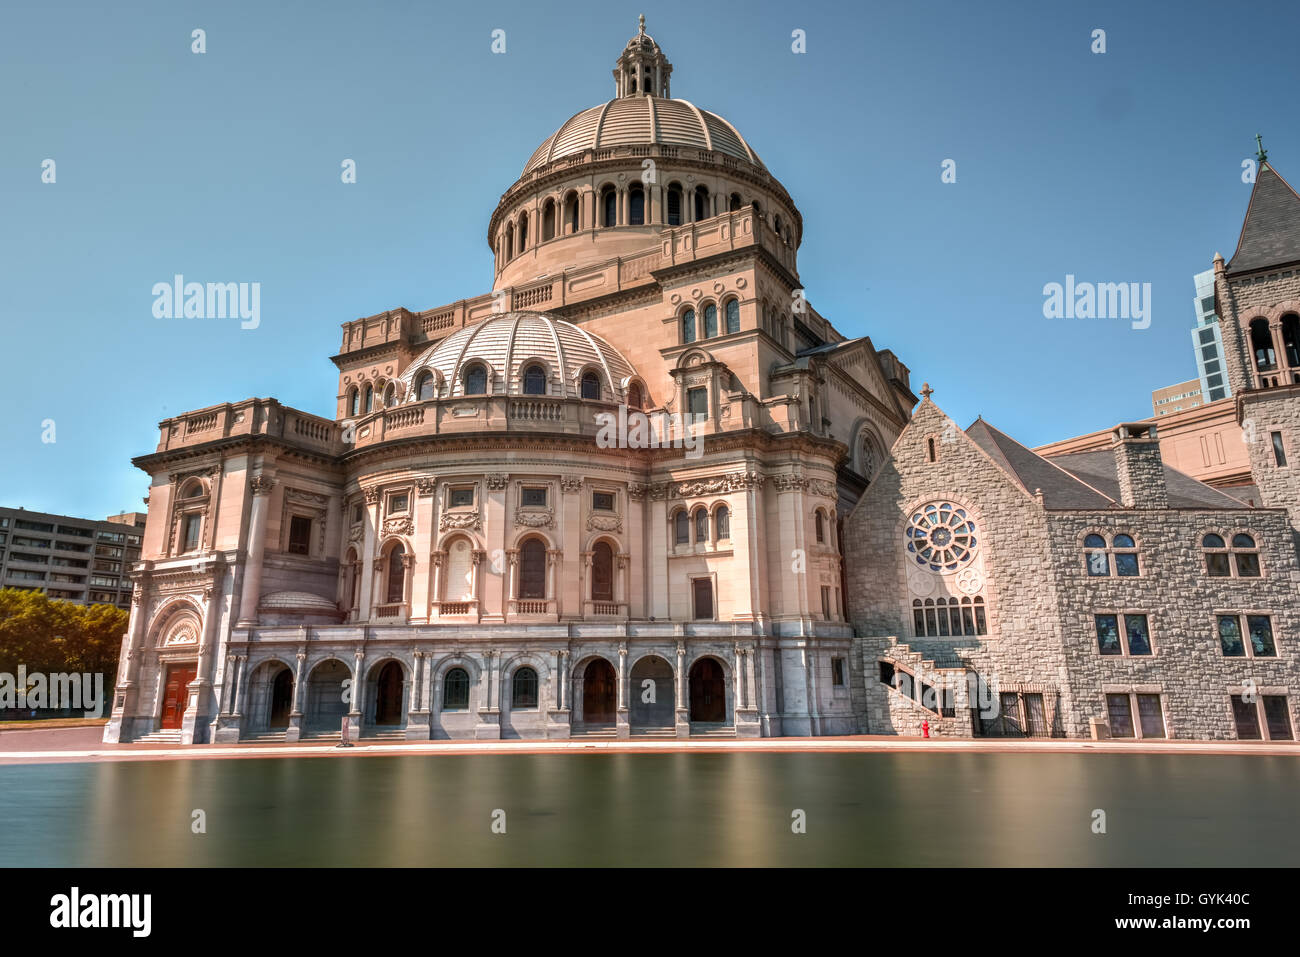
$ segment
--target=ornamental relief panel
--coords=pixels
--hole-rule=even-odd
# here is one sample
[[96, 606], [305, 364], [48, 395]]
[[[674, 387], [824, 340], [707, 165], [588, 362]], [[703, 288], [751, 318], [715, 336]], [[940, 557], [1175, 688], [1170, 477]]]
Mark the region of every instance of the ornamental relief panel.
[[515, 515], [515, 527], [550, 528], [554, 526], [554, 512], [550, 508], [543, 511], [517, 511]]
[[384, 520], [382, 528], [382, 536], [397, 535], [409, 535], [413, 533], [414, 529], [414, 523], [410, 517], [397, 517]]
[[588, 516], [587, 521], [587, 530], [595, 530], [622, 533], [623, 527], [621, 519], [616, 516], [606, 516], [593, 514]]
[[457, 530], [481, 530], [481, 515], [477, 512], [452, 513], [444, 511], [441, 515], [439, 525], [440, 531]]

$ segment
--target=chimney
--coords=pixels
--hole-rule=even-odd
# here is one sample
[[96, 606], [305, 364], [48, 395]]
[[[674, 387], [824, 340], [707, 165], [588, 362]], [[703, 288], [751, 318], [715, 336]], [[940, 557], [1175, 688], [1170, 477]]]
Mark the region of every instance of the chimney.
[[1146, 422], [1120, 424], [1113, 430], [1112, 445], [1120, 491], [1121, 504], [1125, 507], [1155, 509], [1169, 507], [1168, 493], [1155, 423]]

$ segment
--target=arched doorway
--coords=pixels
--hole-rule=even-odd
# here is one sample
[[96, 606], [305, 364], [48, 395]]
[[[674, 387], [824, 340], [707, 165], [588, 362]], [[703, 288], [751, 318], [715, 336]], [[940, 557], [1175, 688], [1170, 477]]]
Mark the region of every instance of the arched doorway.
[[721, 723], [726, 721], [725, 677], [721, 666], [714, 658], [702, 658], [693, 665], [690, 671], [689, 685], [690, 695], [690, 718], [691, 722]]
[[349, 712], [351, 699], [350, 691], [345, 691], [344, 682], [350, 680], [351, 674], [348, 668], [336, 659], [329, 659], [317, 665], [307, 678], [306, 697], [306, 707], [304, 722], [304, 733], [337, 733], [341, 731], [342, 720]]
[[634, 729], [673, 729], [676, 723], [674, 676], [670, 664], [661, 657], [651, 655], [638, 660], [630, 671], [631, 681], [629, 692], [629, 724]]
[[287, 667], [277, 673], [272, 683], [270, 707], [268, 726], [270, 730], [281, 730], [289, 728], [293, 699], [293, 674]]
[[615, 720], [616, 696], [616, 676], [612, 665], [601, 657], [593, 660], [586, 666], [583, 679], [583, 720], [585, 724], [613, 724]]
[[376, 680], [374, 722], [378, 726], [394, 726], [401, 724], [401, 718], [403, 691], [403, 675], [401, 667], [396, 661], [389, 661], [380, 671]]

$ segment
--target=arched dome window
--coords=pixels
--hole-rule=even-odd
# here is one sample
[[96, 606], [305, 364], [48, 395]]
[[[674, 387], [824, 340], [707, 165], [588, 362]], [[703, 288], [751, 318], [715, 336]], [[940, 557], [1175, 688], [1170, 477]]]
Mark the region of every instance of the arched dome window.
[[505, 258], [507, 262], [515, 256], [515, 228], [513, 223], [507, 225], [505, 233]]
[[349, 390], [348, 397], [348, 414], [352, 416], [356, 416], [360, 414], [360, 394], [358, 389], [354, 387]]
[[783, 236], [783, 228], [781, 216], [776, 213], [773, 220], [774, 231], [776, 232], [778, 236]]
[[526, 367], [523, 377], [523, 393], [527, 395], [546, 395], [546, 375], [544, 367], [537, 363], [533, 363]]
[[367, 413], [372, 412], [374, 407], [374, 391], [372, 385], [366, 384], [364, 392], [364, 411]]
[[613, 579], [614, 559], [613, 549], [607, 542], [598, 542], [592, 550], [592, 568], [591, 601], [610, 602], [614, 601], [614, 583]]
[[476, 363], [468, 368], [464, 374], [464, 395], [485, 395], [487, 390], [487, 371], [485, 366]]
[[585, 399], [594, 399], [598, 400], [602, 397], [601, 383], [598, 375], [592, 371], [585, 372], [581, 379], [581, 397]]
[[553, 200], [548, 200], [544, 207], [542, 217], [542, 241], [551, 240], [555, 236], [556, 216], [556, 208]]
[[761, 220], [762, 218], [762, 208], [760, 203], [758, 200], [754, 200], [751, 204], [754, 212], [755, 217]]
[[645, 191], [639, 183], [634, 183], [629, 188], [629, 225], [644, 225], [645, 219]]
[[825, 523], [823, 514], [819, 509], [815, 514], [815, 537], [817, 543], [825, 543]]
[[405, 564], [403, 560], [405, 552], [402, 544], [398, 542], [393, 544], [387, 556], [386, 583], [386, 603], [391, 604], [402, 603], [405, 599]]
[[737, 299], [731, 298], [725, 303], [725, 311], [726, 333], [731, 334], [740, 332], [740, 316], [739, 303]]
[[606, 186], [602, 192], [602, 204], [603, 216], [602, 225], [606, 227], [611, 227], [617, 225], [617, 192], [613, 186]]
[[705, 306], [703, 311], [704, 319], [704, 338], [712, 338], [718, 335], [717, 318], [717, 310], [716, 305], [710, 303]]
[[520, 214], [519, 221], [518, 244], [518, 251], [521, 253], [526, 250], [528, 243], [529, 217], [526, 211]]
[[742, 202], [739, 193], [734, 192], [730, 195], [729, 204], [729, 212], [739, 211], [742, 207]]
[[682, 224], [683, 193], [680, 184], [674, 182], [669, 185], [667, 196], [667, 224], [671, 226], [678, 226]]
[[384, 388], [383, 397], [383, 405], [386, 407], [391, 407], [396, 404], [396, 387], [394, 383], [390, 381]]
[[627, 404], [629, 408], [635, 410], [643, 408], [644, 402], [642, 389], [639, 383], [634, 382], [629, 385], [627, 392]]
[[519, 552], [519, 599], [545, 599], [546, 567], [546, 548], [542, 539], [530, 538], [521, 545]]
[[566, 199], [565, 203], [564, 218], [565, 223], [568, 233], [575, 233], [579, 231], [581, 227], [580, 218], [580, 201], [577, 193], [571, 193]]
[[696, 337], [696, 318], [694, 310], [688, 308], [683, 314], [681, 322], [682, 326], [682, 341], [685, 343], [691, 343], [695, 341]]
[[729, 526], [730, 516], [728, 505], [720, 505], [716, 510], [714, 518], [715, 540], [721, 541], [730, 539], [730, 530]]
[[419, 375], [416, 381], [416, 389], [418, 400], [423, 401], [432, 400], [435, 396], [435, 380], [432, 372], [426, 370]]
[[694, 192], [694, 221], [700, 221], [707, 218], [711, 215], [709, 200], [709, 190], [703, 185], [698, 185]]

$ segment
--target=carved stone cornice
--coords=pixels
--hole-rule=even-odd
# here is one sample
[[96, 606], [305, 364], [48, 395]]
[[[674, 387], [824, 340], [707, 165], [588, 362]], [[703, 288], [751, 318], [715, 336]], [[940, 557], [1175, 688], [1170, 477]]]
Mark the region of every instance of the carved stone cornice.
[[621, 519], [616, 516], [604, 516], [591, 514], [587, 517], [587, 529], [611, 532], [622, 533], [623, 527]]
[[440, 531], [457, 530], [479, 530], [481, 526], [481, 516], [477, 511], [463, 513], [447, 512], [441, 512], [439, 525]]
[[286, 488], [285, 492], [285, 496], [287, 500], [323, 507], [328, 503], [328, 497], [323, 495], [292, 488]]
[[413, 531], [413, 521], [408, 517], [399, 517], [397, 518], [389, 518], [383, 523], [382, 530], [383, 535], [410, 535]]
[[486, 475], [487, 488], [491, 491], [498, 491], [505, 490], [508, 484], [509, 476], [504, 473], [490, 473]]
[[837, 492], [835, 484], [815, 479], [809, 479], [807, 482], [807, 490], [812, 494], [832, 498], [837, 497]]
[[544, 511], [530, 512], [515, 512], [515, 528], [521, 527], [538, 528], [550, 528], [554, 526], [554, 512], [550, 508]]
[[749, 471], [745, 472], [732, 472], [676, 484], [672, 488], [672, 498], [685, 498], [711, 494], [727, 493], [761, 487], [766, 478], [756, 472]]
[[782, 473], [770, 476], [771, 481], [776, 489], [782, 492], [806, 489], [808, 481], [802, 474], [794, 473]]

